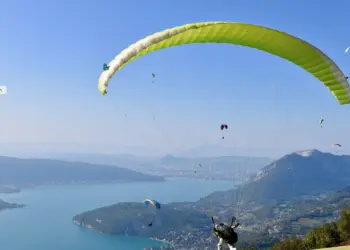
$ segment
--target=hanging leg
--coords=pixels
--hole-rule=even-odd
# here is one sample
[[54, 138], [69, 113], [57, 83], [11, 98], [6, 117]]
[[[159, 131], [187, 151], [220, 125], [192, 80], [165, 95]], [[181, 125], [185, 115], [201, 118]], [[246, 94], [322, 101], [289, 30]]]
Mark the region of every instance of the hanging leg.
[[224, 241], [222, 238], [219, 238], [219, 243], [217, 245], [217, 250], [222, 250], [223, 249]]
[[151, 221], [148, 225], [149, 227], [152, 226], [156, 215], [153, 215], [153, 217]]
[[236, 250], [236, 247], [232, 245], [228, 244], [229, 249], [232, 250]]

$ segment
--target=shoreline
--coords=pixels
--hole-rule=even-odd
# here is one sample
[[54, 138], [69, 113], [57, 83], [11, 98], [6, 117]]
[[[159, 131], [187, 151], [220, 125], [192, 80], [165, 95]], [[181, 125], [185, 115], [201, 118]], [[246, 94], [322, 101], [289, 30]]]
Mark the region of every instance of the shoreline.
[[16, 185], [0, 185], [0, 194], [9, 194], [20, 193], [21, 191], [21, 189], [20, 188], [15, 186]]
[[64, 182], [57, 182], [49, 183], [51, 182], [40, 184], [30, 184], [22, 186], [20, 186], [21, 190], [21, 191], [25, 189], [31, 189], [43, 187], [62, 186], [69, 186], [82, 185], [101, 184], [112, 184], [125, 183], [144, 182], [163, 182], [168, 181], [164, 178], [163, 180], [130, 180], [110, 181], [92, 181]]
[[[92, 225], [88, 224], [85, 225], [81, 223], [76, 220], [72, 219], [73, 224], [81, 228], [90, 230], [97, 233], [105, 235], [113, 236], [115, 234], [107, 234], [102, 232], [98, 230], [94, 227]], [[164, 245], [169, 245], [173, 244], [171, 242], [166, 240], [167, 239], [162, 239], [155, 237], [146, 237], [136, 236], [122, 235], [120, 234], [116, 236], [127, 237], [132, 237], [147, 238], [152, 240], [153, 241], [164, 243]]]
[[161, 239], [156, 237], [149, 237], [151, 240], [160, 242], [164, 243], [168, 245], [169, 245], [173, 244], [169, 241], [165, 239]]
[[[112, 181], [114, 180], [108, 181], [92, 181], [60, 182], [50, 182], [39, 184], [14, 185], [10, 185], [18, 190], [11, 192], [1, 192], [0, 190], [0, 195], [3, 194], [12, 194], [21, 193], [23, 190], [43, 187], [64, 186], [86, 185], [97, 184], [114, 184], [125, 183], [158, 182], [162, 182], [171, 181], [174, 179], [185, 179], [206, 180], [210, 181], [209, 180], [205, 178], [192, 177], [182, 176], [157, 176], [164, 179], [152, 180], [118, 180]], [[228, 181], [230, 180], [220, 179], [213, 179], [211, 180], [218, 181]]]
[[7, 202], [2, 199], [0, 199], [0, 203], [1, 203], [0, 205], [3, 205], [3, 207], [0, 207], [0, 212], [7, 210], [15, 209], [20, 208], [24, 208], [28, 206], [26, 204], [12, 203]]

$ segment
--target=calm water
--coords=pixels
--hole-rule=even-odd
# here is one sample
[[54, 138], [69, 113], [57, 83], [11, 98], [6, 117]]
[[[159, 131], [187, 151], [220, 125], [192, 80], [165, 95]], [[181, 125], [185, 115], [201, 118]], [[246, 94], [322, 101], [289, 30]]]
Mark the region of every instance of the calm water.
[[151, 183], [135, 183], [80, 185], [52, 186], [25, 190], [18, 194], [5, 194], [0, 196], [6, 201], [26, 204], [27, 208], [0, 211], [0, 249], [7, 250], [113, 250], [119, 249], [140, 250], [147, 246], [155, 246], [161, 243], [138, 237], [120, 237], [104, 235], [80, 228], [72, 223], [72, 217], [76, 214], [99, 207], [119, 202], [134, 201], [142, 201], [145, 197], [153, 198], [163, 203], [175, 201], [194, 201], [216, 190], [226, 190], [234, 187], [233, 183], [229, 181], [210, 181], [194, 179], [172, 178], [165, 182]]

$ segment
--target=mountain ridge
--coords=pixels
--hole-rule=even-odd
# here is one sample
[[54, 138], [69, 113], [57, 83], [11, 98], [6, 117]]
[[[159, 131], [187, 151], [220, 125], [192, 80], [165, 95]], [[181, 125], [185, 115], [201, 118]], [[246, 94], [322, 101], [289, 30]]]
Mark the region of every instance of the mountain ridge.
[[[147, 227], [147, 222], [150, 217], [149, 212], [144, 212], [144, 208], [141, 203], [120, 203], [106, 207], [99, 208], [74, 216], [72, 221], [81, 226], [90, 227], [97, 231], [109, 234], [121, 234], [151, 236], [173, 243], [170, 249], [188, 249], [192, 247], [202, 247], [215, 244], [212, 240], [211, 224], [208, 213], [219, 217], [218, 221], [229, 221], [233, 213], [243, 225], [239, 228], [240, 240], [239, 244], [246, 242], [271, 245], [280, 240], [287, 235], [299, 236], [309, 229], [326, 222], [336, 220], [343, 205], [347, 203], [350, 198], [349, 176], [350, 172], [350, 155], [339, 156], [315, 150], [303, 150], [288, 154], [265, 166], [255, 177], [243, 184], [239, 188], [227, 191], [217, 191], [195, 202], [182, 202], [163, 204], [164, 210], [160, 210], [152, 228]], [[290, 189], [295, 181], [300, 187]], [[102, 224], [96, 222], [96, 218], [102, 219]], [[336, 183], [327, 185], [327, 181]], [[110, 224], [118, 224], [112, 228]], [[236, 199], [239, 194], [241, 200]], [[125, 232], [124, 228], [128, 228], [128, 232]], [[303, 185], [303, 182], [311, 182]], [[294, 191], [288, 193], [288, 189]]]
[[46, 159], [30, 159], [0, 156], [0, 185], [23, 187], [35, 185], [56, 184], [70, 183], [97, 182], [133, 181], [164, 181], [163, 177], [144, 174], [124, 168], [108, 166], [101, 164], [94, 164], [79, 162], [72, 162], [60, 160]]
[[[171, 155], [167, 155], [158, 158], [154, 157], [146, 157], [130, 155], [74, 155], [59, 156], [59, 160], [86, 162], [96, 164], [104, 164], [114, 166], [122, 166], [129, 169], [147, 174], [169, 177], [211, 178], [220, 179], [230, 179], [234, 175], [242, 181], [248, 178], [249, 174], [256, 173], [260, 168], [273, 161], [272, 159], [265, 157], [251, 157], [231, 155], [232, 156], [204, 157], [197, 158], [181, 157]], [[226, 176], [232, 176], [229, 178]]]
[[350, 156], [346, 155], [337, 155], [313, 149], [311, 150], [296, 151], [285, 155], [264, 167], [254, 176], [235, 190], [219, 192], [214, 192], [208, 199], [215, 197], [215, 201], [220, 202], [219, 197], [226, 199], [231, 196], [231, 202], [236, 201], [260, 201], [272, 199], [286, 199], [305, 194], [333, 191], [340, 189], [350, 183]]

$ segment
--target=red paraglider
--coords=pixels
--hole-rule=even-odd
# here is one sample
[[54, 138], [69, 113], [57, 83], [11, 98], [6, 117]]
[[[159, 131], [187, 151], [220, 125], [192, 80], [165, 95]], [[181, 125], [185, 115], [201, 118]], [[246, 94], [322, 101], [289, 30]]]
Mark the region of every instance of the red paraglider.
[[228, 129], [228, 125], [226, 124], [222, 124], [221, 126], [221, 130]]
[[[220, 130], [228, 129], [228, 125], [226, 124], [221, 124], [220, 128], [222, 129]], [[225, 139], [225, 138], [223, 135], [221, 139]]]

